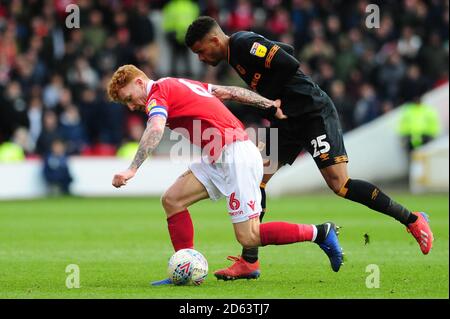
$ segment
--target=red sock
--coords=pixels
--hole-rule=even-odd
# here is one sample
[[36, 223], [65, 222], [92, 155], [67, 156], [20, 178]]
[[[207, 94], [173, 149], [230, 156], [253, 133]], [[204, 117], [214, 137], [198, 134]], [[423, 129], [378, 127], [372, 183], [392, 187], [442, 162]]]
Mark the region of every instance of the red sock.
[[187, 209], [173, 215], [167, 219], [169, 232], [173, 246], [176, 251], [187, 248], [193, 248], [194, 232], [193, 224], [189, 213]]
[[293, 224], [285, 222], [270, 222], [266, 223], [260, 224], [260, 237], [262, 246], [269, 245], [281, 245], [305, 241], [312, 241], [314, 233], [314, 225], [298, 224]]

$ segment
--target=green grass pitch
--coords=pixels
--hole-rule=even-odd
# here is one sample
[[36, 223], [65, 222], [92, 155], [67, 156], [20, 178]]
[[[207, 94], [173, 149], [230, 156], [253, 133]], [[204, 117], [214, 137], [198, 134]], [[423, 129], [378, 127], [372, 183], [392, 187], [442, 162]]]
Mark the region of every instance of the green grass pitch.
[[[223, 298], [284, 298], [449, 298], [449, 224], [448, 195], [416, 196], [395, 192], [392, 198], [412, 209], [422, 209], [429, 213], [435, 238], [434, 246], [429, 255], [424, 256], [412, 236], [395, 220], [374, 212], [361, 205], [343, 200], [333, 195], [306, 195], [267, 200], [269, 211], [264, 221], [281, 220], [302, 223], [320, 223], [331, 220], [342, 226], [340, 240], [346, 255], [345, 263], [338, 273], [332, 272], [327, 258], [316, 244], [306, 243], [260, 248], [261, 276], [258, 280], [217, 281], [212, 273], [215, 269], [230, 265], [225, 256], [239, 254], [241, 249], [234, 236], [224, 201], [216, 203], [207, 200], [194, 205], [190, 210], [194, 222], [196, 248], [208, 258], [210, 273], [202, 286], [175, 286], [151, 287], [148, 282], [166, 277], [167, 262], [172, 253], [165, 216], [158, 198], [66, 198], [0, 202], [0, 298], [190, 298], [194, 299]], [[69, 263], [78, 265], [80, 272], [80, 289], [66, 288], [66, 267]], [[366, 278], [372, 274], [366, 267], [372, 264], [377, 265], [380, 273], [380, 288], [366, 288]], [[363, 236], [368, 233], [370, 240], [369, 244], [365, 245]]]

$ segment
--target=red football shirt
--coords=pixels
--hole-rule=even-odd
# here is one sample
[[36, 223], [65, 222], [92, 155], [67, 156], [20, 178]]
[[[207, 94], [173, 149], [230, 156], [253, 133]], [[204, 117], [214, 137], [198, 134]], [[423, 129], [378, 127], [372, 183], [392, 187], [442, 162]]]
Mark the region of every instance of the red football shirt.
[[223, 146], [238, 141], [248, 140], [248, 136], [244, 129], [243, 125], [228, 109], [221, 101], [209, 93], [208, 84], [192, 80], [177, 78], [163, 78], [152, 83], [147, 99], [146, 112], [149, 118], [156, 115], [161, 115], [166, 117], [169, 128], [182, 134], [194, 144], [200, 146], [204, 153], [215, 159], [220, 155]]

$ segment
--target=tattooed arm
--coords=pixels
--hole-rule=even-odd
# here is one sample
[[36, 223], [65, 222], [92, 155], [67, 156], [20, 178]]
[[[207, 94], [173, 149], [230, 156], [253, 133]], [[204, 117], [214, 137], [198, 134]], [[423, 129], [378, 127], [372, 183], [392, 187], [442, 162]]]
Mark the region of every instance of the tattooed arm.
[[166, 122], [165, 118], [161, 116], [154, 116], [148, 120], [146, 128], [141, 138], [138, 149], [132, 162], [128, 169], [125, 171], [115, 175], [114, 176], [112, 184], [117, 188], [126, 185], [127, 181], [133, 177], [139, 168], [142, 164], [158, 145], [163, 135]]
[[262, 96], [257, 93], [247, 89], [241, 87], [231, 86], [227, 86], [211, 85], [211, 93], [222, 101], [230, 100], [241, 103], [247, 105], [253, 106], [260, 109], [267, 110], [272, 109], [270, 108], [275, 107], [272, 115], [280, 119], [286, 118], [281, 109], [281, 101], [277, 100], [273, 101]]

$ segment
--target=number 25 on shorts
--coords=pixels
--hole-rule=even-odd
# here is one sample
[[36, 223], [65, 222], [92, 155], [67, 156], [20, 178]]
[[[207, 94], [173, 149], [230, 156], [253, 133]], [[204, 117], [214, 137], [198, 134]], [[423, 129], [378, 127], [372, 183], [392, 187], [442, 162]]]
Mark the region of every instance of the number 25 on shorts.
[[324, 141], [326, 138], [326, 134], [323, 134], [312, 140], [311, 141], [312, 146], [313, 144], [314, 150], [313, 156], [314, 158], [322, 154], [328, 152], [330, 149], [330, 145], [328, 142]]

